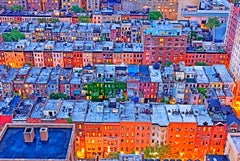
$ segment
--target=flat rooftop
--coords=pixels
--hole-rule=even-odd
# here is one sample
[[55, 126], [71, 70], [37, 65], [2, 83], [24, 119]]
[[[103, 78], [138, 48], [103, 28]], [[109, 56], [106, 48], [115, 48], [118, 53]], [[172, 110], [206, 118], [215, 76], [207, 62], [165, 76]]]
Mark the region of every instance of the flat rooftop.
[[206, 158], [210, 159], [208, 160], [211, 161], [230, 161], [229, 157], [226, 155], [206, 155]]
[[74, 101], [68, 100], [64, 100], [63, 99], [62, 104], [59, 111], [57, 115], [57, 118], [66, 119], [70, 117], [72, 113], [75, 103]]
[[206, 74], [209, 79], [210, 82], [221, 82], [219, 76], [218, 72], [217, 74], [213, 66], [204, 66], [204, 69]]
[[238, 152], [239, 154], [240, 152], [240, 136], [231, 136], [231, 138]]
[[176, 105], [165, 105], [167, 111], [168, 119], [169, 117], [169, 122], [182, 122], [183, 120], [178, 106]]
[[181, 113], [182, 119], [183, 117], [183, 122], [196, 122], [196, 120], [193, 114], [192, 108], [191, 105], [178, 105], [179, 107], [179, 109]]
[[194, 66], [194, 68], [196, 72], [197, 78], [196, 77], [197, 83], [209, 83], [209, 81], [202, 66]]
[[154, 69], [153, 66], [149, 66], [149, 70], [150, 74], [151, 82], [162, 82], [162, 76], [160, 70], [161, 69]]
[[161, 126], [168, 126], [169, 122], [166, 109], [164, 106], [165, 105], [156, 104], [152, 104], [153, 110], [153, 112], [151, 116], [152, 122], [152, 124], [157, 124]]
[[75, 106], [72, 113], [72, 121], [75, 122], [84, 122], [86, 117], [86, 115], [88, 108], [88, 101], [75, 101]]
[[219, 76], [222, 81], [222, 82], [227, 83], [227, 82], [234, 83], [234, 81], [232, 77], [230, 75], [225, 66], [225, 65], [220, 64], [216, 64], [215, 66], [214, 64], [214, 67], [216, 71], [219, 75]]
[[196, 118], [198, 125], [201, 126], [205, 125], [205, 124], [209, 126], [212, 126], [213, 124], [212, 120], [208, 112], [208, 111], [204, 105], [193, 105], [192, 107], [193, 113]]
[[[9, 160], [31, 160], [35, 159], [36, 160], [51, 159], [55, 160], [56, 159], [61, 159], [65, 160], [68, 155], [69, 151], [69, 147], [72, 142], [74, 133], [74, 125], [50, 125], [44, 124], [40, 125], [34, 124], [23, 124], [19, 125], [13, 124], [7, 124], [4, 128], [1, 134], [0, 139], [0, 159]], [[35, 134], [34, 141], [30, 143], [25, 143], [24, 138], [24, 134], [25, 127], [33, 127]], [[40, 138], [40, 127], [48, 127], [48, 141], [41, 142]]]

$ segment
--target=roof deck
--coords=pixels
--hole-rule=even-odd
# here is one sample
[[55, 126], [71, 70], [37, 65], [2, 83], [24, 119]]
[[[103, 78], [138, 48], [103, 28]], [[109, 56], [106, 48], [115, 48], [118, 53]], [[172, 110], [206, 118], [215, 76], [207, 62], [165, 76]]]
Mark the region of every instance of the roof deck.
[[[43, 160], [50, 159], [55, 160], [60, 159], [65, 160], [70, 152], [70, 144], [72, 143], [74, 132], [74, 125], [51, 125], [21, 124], [18, 125], [14, 124], [7, 124], [3, 130], [0, 137], [0, 160], [4, 159], [5, 160]], [[34, 138], [33, 142], [27, 143], [24, 140], [24, 133], [25, 127], [34, 127]], [[48, 127], [48, 141], [40, 141], [40, 129], [43, 125], [43, 127]]]

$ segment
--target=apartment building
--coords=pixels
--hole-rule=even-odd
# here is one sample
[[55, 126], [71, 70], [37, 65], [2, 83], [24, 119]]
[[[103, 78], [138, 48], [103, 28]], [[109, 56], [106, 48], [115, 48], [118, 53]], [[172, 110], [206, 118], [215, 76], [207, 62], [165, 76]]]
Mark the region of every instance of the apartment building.
[[172, 62], [177, 63], [184, 60], [184, 55], [186, 51], [187, 37], [187, 35], [183, 34], [181, 29], [174, 26], [171, 22], [164, 21], [160, 23], [156, 22], [155, 27], [145, 30], [144, 45], [143, 65], [144, 64], [152, 64], [155, 62], [159, 62], [164, 64], [168, 62]]

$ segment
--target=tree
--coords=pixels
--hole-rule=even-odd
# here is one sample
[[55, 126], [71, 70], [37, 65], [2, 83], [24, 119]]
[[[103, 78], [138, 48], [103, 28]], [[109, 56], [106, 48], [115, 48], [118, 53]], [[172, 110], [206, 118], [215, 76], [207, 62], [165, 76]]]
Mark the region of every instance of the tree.
[[61, 21], [57, 18], [50, 18], [48, 22], [52, 23], [56, 23]]
[[152, 156], [153, 152], [153, 148], [151, 147], [146, 147], [146, 149], [144, 151], [144, 158], [148, 159], [153, 158]]
[[207, 88], [203, 88], [199, 87], [197, 88], [199, 93], [201, 93], [206, 99], [207, 97]]
[[119, 159], [120, 152], [113, 152], [109, 154], [109, 157], [112, 159]]
[[75, 13], [84, 13], [86, 11], [84, 9], [79, 7], [80, 6], [72, 6], [71, 11], [73, 11]]
[[50, 95], [50, 99], [56, 99], [56, 94], [55, 93], [51, 93]]
[[214, 17], [212, 18], [208, 18], [208, 20], [206, 24], [206, 25], [211, 31], [213, 28], [214, 27], [219, 27], [221, 24], [219, 20], [217, 19], [219, 18]]
[[170, 100], [168, 99], [162, 98], [160, 102], [167, 104], [171, 103], [170, 102]]
[[209, 66], [204, 62], [197, 62], [196, 61], [195, 66]]
[[73, 11], [75, 13], [80, 13], [80, 7], [78, 6], [72, 6], [71, 11]]
[[90, 17], [86, 15], [87, 16], [79, 16], [78, 18], [80, 23], [89, 23], [90, 21]]
[[21, 11], [25, 8], [22, 6], [15, 5], [11, 7], [11, 11], [12, 9], [14, 12], [19, 11]]
[[162, 145], [164, 144], [160, 145], [156, 144], [155, 146], [146, 147], [146, 149], [144, 151], [144, 156], [146, 159], [155, 158], [159, 158], [161, 160], [167, 157], [172, 154], [170, 146], [166, 145]]
[[46, 23], [48, 21], [44, 18], [38, 18], [38, 23]]
[[165, 66], [169, 67], [170, 66], [174, 63], [172, 62], [166, 62]]
[[79, 7], [80, 6], [72, 6], [71, 11], [73, 11], [75, 13], [84, 13], [86, 11], [84, 9]]
[[10, 32], [12, 33], [3, 33], [2, 36], [4, 41], [9, 42], [13, 41], [16, 42], [20, 39], [25, 39], [25, 35], [19, 31], [15, 29], [14, 29]]
[[70, 118], [67, 118], [68, 123], [71, 124], [72, 122], [72, 118], [68, 117]]
[[50, 95], [50, 99], [63, 99], [66, 100], [71, 98], [65, 94], [61, 93], [51, 93]]
[[158, 11], [151, 11], [149, 14], [150, 20], [159, 20], [159, 18], [163, 18], [162, 13], [161, 13]]
[[160, 145], [162, 146], [157, 146], [157, 150], [158, 156], [161, 160], [165, 158], [170, 152], [170, 146], [166, 145]]

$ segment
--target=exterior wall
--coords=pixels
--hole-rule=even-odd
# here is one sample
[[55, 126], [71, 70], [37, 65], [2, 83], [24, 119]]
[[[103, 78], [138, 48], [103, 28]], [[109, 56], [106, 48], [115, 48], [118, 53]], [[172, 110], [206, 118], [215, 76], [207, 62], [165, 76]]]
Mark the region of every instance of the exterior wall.
[[175, 154], [182, 156], [182, 158], [195, 159], [195, 157], [196, 153], [194, 153], [195, 145], [195, 140], [197, 128], [197, 124], [196, 123], [178, 122], [170, 122], [168, 127], [167, 140], [167, 144], [171, 147], [177, 147], [173, 149], [172, 148], [172, 153]]
[[60, 1], [52, 0], [48, 1], [50, 0], [46, 1], [45, 0], [42, 4], [42, 10], [45, 11], [54, 10], [58, 10], [60, 6], [58, 5], [60, 5], [59, 2]]
[[36, 93], [41, 95], [43, 97], [48, 97], [49, 96], [47, 92], [47, 84], [36, 84], [36, 90], [37, 92]]
[[212, 153], [215, 154], [223, 154], [224, 152], [224, 148], [226, 143], [227, 133], [226, 124], [218, 123], [214, 125], [211, 132], [211, 139], [209, 149], [209, 153], [212, 154]]
[[204, 53], [206, 52], [200, 53], [195, 53], [197, 52], [193, 53], [187, 52], [185, 54], [184, 61], [186, 66], [196, 65], [194, 64], [197, 62], [204, 62], [208, 64], [209, 65], [219, 64], [223, 64], [227, 66], [229, 66], [229, 57], [226, 52], [222, 53]]
[[5, 97], [12, 97], [12, 96], [14, 92], [13, 83], [2, 83], [3, 91], [2, 96]]
[[63, 63], [65, 68], [73, 68], [74, 66], [73, 60], [72, 57], [73, 57], [72, 54], [74, 53], [70, 52], [64, 52], [63, 55]]
[[208, 154], [208, 150], [210, 143], [210, 138], [212, 130], [212, 126], [198, 126], [196, 135], [195, 144], [195, 148], [194, 152], [197, 154], [197, 158], [204, 158], [205, 154]]
[[240, 44], [238, 43], [240, 39], [240, 21], [238, 21], [237, 24], [236, 32], [234, 42], [232, 53], [230, 61], [230, 65], [229, 70], [235, 81], [235, 85], [236, 85], [234, 90], [234, 94], [235, 98], [234, 99], [233, 106], [239, 115], [240, 105], [240, 72], [239, 66], [240, 58], [240, 49], [239, 51]]
[[157, 89], [158, 91], [157, 87], [157, 83], [145, 82], [140, 82], [139, 85], [139, 91], [143, 93], [141, 94], [143, 94], [145, 99], [151, 99], [149, 98], [153, 99], [156, 99], [157, 97]]
[[157, 145], [166, 144], [167, 128], [168, 127], [162, 127], [158, 125], [152, 125], [152, 129], [151, 140], [151, 146], [153, 146]]
[[53, 63], [52, 52], [50, 51], [44, 51], [43, 55], [44, 59], [43, 57], [44, 61], [44, 66], [47, 67], [53, 67]]
[[124, 56], [120, 53], [113, 53], [113, 63], [117, 65], [120, 65], [123, 61], [122, 60], [122, 56]]
[[240, 159], [240, 155], [236, 146], [233, 141], [231, 137], [234, 136], [240, 137], [239, 134], [240, 133], [235, 134], [231, 133], [233, 134], [229, 133], [227, 137], [227, 140], [225, 150], [225, 155], [228, 155], [230, 160], [233, 161], [238, 161]]
[[94, 158], [96, 152], [98, 154], [100, 158], [107, 157], [109, 156], [109, 153], [119, 151], [119, 133], [120, 129], [119, 123], [100, 123], [102, 124], [96, 123], [84, 123], [84, 133], [83, 131], [85, 138], [85, 153], [88, 159], [89, 158]]
[[240, 7], [239, 3], [232, 3], [231, 6], [230, 13], [228, 18], [227, 29], [226, 33], [225, 44], [226, 50], [229, 55], [229, 57], [231, 56], [234, 44], [234, 42], [236, 34], [237, 27], [239, 14], [240, 14]]
[[120, 122], [120, 138], [119, 136], [120, 142], [119, 140], [120, 146], [120, 151], [126, 153], [130, 153], [134, 150], [136, 152], [140, 152], [146, 148], [148, 146], [150, 146], [150, 138], [152, 126], [150, 122]]
[[29, 118], [31, 117], [27, 118], [27, 123], [42, 123], [41, 118]]
[[64, 67], [63, 54], [62, 52], [53, 52], [52, 55], [53, 62], [53, 66], [56, 67], [58, 65], [63, 68]]
[[92, 55], [94, 54], [87, 52], [89, 53], [83, 53], [83, 66], [86, 66], [88, 64], [93, 65]]
[[171, 62], [178, 63], [182, 61], [184, 61], [184, 55], [186, 51], [187, 37], [186, 35], [170, 37], [171, 36], [159, 36], [145, 35], [144, 45], [143, 64], [146, 65], [150, 65], [156, 62], [159, 62], [165, 64], [165, 63], [170, 61]]
[[4, 51], [0, 51], [0, 64], [6, 64]]
[[95, 64], [104, 64], [105, 60], [104, 62], [104, 53], [100, 52], [101, 53], [93, 53], [92, 56], [92, 63]]
[[34, 52], [34, 58], [35, 66], [38, 67], [44, 67], [45, 66], [44, 61], [44, 56], [43, 52]]
[[82, 52], [80, 51], [73, 51], [72, 57], [73, 61], [72, 61], [74, 65], [74, 67], [82, 67], [83, 65]]
[[87, 6], [86, 10], [87, 8], [87, 11], [92, 11], [101, 9], [100, 8], [100, 0], [88, 0], [87, 3], [86, 8]]
[[73, 6], [79, 6], [80, 4], [80, 0], [71, 1], [67, 1], [61, 0], [62, 7], [61, 5], [62, 9], [66, 9], [70, 10], [72, 7]]
[[24, 59], [27, 64], [27, 62], [33, 65], [35, 64], [34, 61], [34, 59], [33, 52], [24, 52]]
[[92, 23], [102, 23], [102, 15], [100, 14], [93, 14], [91, 20]]
[[24, 54], [21, 50], [20, 52], [16, 51], [11, 51], [13, 52], [4, 52], [5, 56], [5, 60], [7, 65], [9, 65], [13, 68], [19, 68], [23, 66], [25, 62], [24, 58]]
[[67, 84], [61, 84], [60, 82], [59, 87], [59, 92], [67, 95], [68, 96], [70, 96], [70, 84], [65, 83]]
[[0, 118], [0, 127], [5, 125], [7, 123], [12, 123], [12, 115], [9, 116], [5, 115], [1, 115]]

